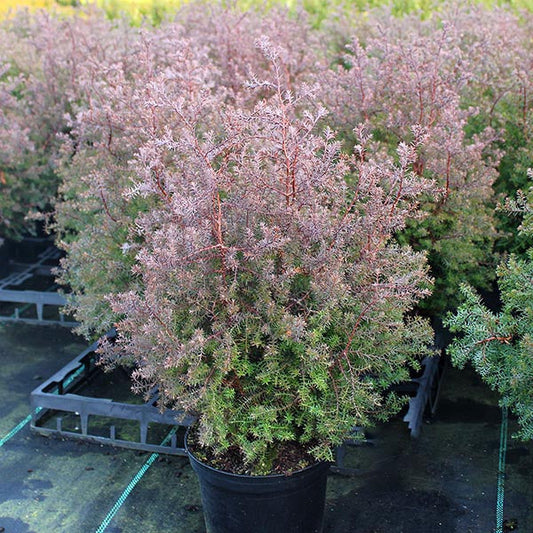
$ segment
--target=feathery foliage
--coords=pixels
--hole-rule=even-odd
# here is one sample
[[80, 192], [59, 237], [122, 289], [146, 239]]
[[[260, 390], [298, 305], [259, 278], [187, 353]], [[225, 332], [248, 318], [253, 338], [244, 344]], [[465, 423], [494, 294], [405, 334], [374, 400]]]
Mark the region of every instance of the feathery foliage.
[[325, 112], [316, 99], [313, 88], [302, 83], [293, 91], [288, 90], [282, 51], [265, 38], [257, 41], [267, 63], [266, 77], [254, 76], [249, 88], [262, 96], [253, 107], [238, 107], [215, 92], [191, 91], [176, 99], [179, 83], [167, 73], [148, 87], [143, 108], [153, 117], [137, 133], [144, 140], [131, 164], [135, 176], [125, 199], [150, 206], [129, 225], [129, 238], [137, 241], [134, 268], [136, 283], [128, 292], [107, 296], [120, 319], [117, 324], [118, 340], [105, 351], [109, 361], [134, 360], [136, 389], [145, 392], [158, 383], [164, 403], [198, 414], [201, 442], [220, 453], [231, 447], [240, 450], [247, 471], [268, 474], [283, 442], [295, 442], [307, 447], [317, 459], [331, 459], [331, 446], [340, 443], [354, 426], [387, 416], [399, 408], [400, 399], [387, 392], [391, 384], [407, 378], [407, 366], [416, 364], [431, 340], [427, 323], [405, 315], [429, 289], [424, 255], [393, 243], [391, 237], [417, 209], [417, 198], [433, 185], [411, 172], [418, 144], [399, 144], [398, 163], [374, 160], [365, 150], [366, 136], [362, 129], [355, 156], [344, 156], [331, 131], [316, 129]]
[[[34, 217], [50, 211], [60, 184], [58, 168], [65, 141], [70, 136], [72, 116], [87, 106], [89, 97], [84, 75], [90, 63], [104, 57], [110, 66], [114, 60], [113, 53], [127, 47], [129, 28], [124, 24], [108, 22], [99, 12], [88, 12], [85, 17], [61, 19], [42, 11], [34, 15], [22, 12], [12, 19], [4, 21], [0, 29], [0, 237], [19, 238], [35, 231]], [[102, 83], [102, 73], [93, 70], [95, 85], [97, 77]]]
[[519, 436], [524, 439], [533, 439], [533, 247], [530, 242], [533, 232], [533, 188], [526, 197], [522, 196], [518, 204], [514, 204], [514, 209], [522, 211], [524, 219], [520, 230], [529, 241], [529, 247], [524, 257], [512, 256], [498, 268], [498, 284], [502, 306], [499, 312], [490, 311], [470, 287], [464, 285], [461, 290], [465, 301], [459, 308], [456, 314], [448, 317], [447, 324], [453, 332], [462, 334], [453, 343], [449, 349], [455, 364], [462, 367], [469, 361], [479, 373], [485, 382], [501, 394], [501, 403], [509, 408], [517, 415], [520, 426]]
[[419, 175], [436, 181], [441, 195], [421, 200], [427, 217], [409, 222], [407, 228], [398, 235], [399, 241], [410, 243], [415, 249], [427, 251], [435, 286], [433, 296], [421, 304], [428, 313], [437, 314], [457, 303], [456, 288], [461, 280], [486, 288], [493, 278], [494, 261], [492, 250], [496, 232], [492, 206], [493, 200], [492, 185], [497, 176], [498, 153], [492, 148], [499, 135], [489, 123], [479, 127], [471, 134], [467, 127], [479, 114], [478, 102], [465, 104], [468, 89], [478, 78], [472, 50], [479, 46], [479, 37], [463, 24], [463, 19], [470, 20], [473, 11], [483, 20], [484, 10], [459, 8], [455, 5], [425, 21], [413, 15], [398, 20], [384, 14], [365, 20], [355, 37], [350, 37], [343, 52], [338, 58], [338, 67], [329, 74], [329, 83], [324, 85], [328, 107], [332, 112], [335, 126], [349, 138], [354, 123], [365, 120], [372, 129], [377, 149], [389, 154], [399, 141], [409, 139], [411, 126], [415, 124], [426, 130], [426, 140], [418, 155], [414, 168]]

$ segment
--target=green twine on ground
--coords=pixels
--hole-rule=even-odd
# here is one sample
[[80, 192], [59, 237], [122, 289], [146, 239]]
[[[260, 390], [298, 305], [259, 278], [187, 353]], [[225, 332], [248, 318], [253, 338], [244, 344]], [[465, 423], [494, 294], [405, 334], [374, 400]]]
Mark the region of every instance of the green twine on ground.
[[32, 415], [30, 414], [16, 426], [4, 437], [0, 440], [0, 447], [2, 446], [15, 435], [26, 426], [27, 423], [31, 421]]
[[[32, 414], [30, 414], [18, 424], [5, 436], [0, 440], [0, 448], [13, 437], [27, 425], [32, 419], [33, 414], [39, 413], [42, 409], [42, 407], [37, 407]], [[84, 371], [84, 367], [82, 366], [71, 376], [65, 381], [64, 386], [65, 388], [77, 377]], [[53, 394], [58, 394], [57, 389]]]
[[[113, 518], [124, 503], [129, 495], [150, 467], [159, 456], [159, 453], [152, 453], [148, 459], [137, 473], [126, 487], [113, 506], [99, 526], [95, 533], [103, 533]], [[178, 428], [174, 427], [160, 445], [165, 445], [176, 432]]]
[[[96, 531], [96, 533], [103, 533], [120, 508], [124, 503], [129, 495], [150, 467], [159, 456], [159, 453], [152, 453], [148, 459], [126, 487], [104, 519]], [[0, 440], [0, 447], [2, 446], [26, 426], [32, 420], [32, 414], [30, 414], [18, 424], [6, 435]], [[177, 427], [174, 427], [165, 438], [160, 445], [166, 445], [177, 431]], [[38, 413], [43, 408], [39, 407], [35, 409], [34, 414]]]
[[[33, 414], [39, 413], [42, 409], [42, 407], [37, 407], [32, 414], [30, 414], [12, 429], [7, 435], [0, 439], [0, 448], [13, 437], [27, 425], [32, 419]], [[64, 387], [66, 387], [77, 377], [84, 371], [84, 367], [82, 366], [71, 376], [65, 381]], [[55, 391], [55, 394], [58, 394], [58, 391]]]
[[[18, 424], [6, 435], [0, 439], [0, 448], [13, 437], [27, 425], [32, 419], [33, 414], [39, 413], [42, 409], [42, 407], [37, 407], [32, 414], [30, 414]], [[77, 377], [84, 371], [84, 367], [80, 367], [76, 372], [65, 381], [64, 387], [66, 387]], [[55, 394], [58, 394], [58, 391], [55, 391]]]
[[[0, 440], [0, 447], [2, 446], [13, 437], [20, 431], [30, 422], [32, 418], [32, 413], [23, 420], [18, 424], [5, 436]], [[35, 409], [34, 413], [38, 413], [41, 409], [40, 407]]]
[[507, 445], [508, 419], [507, 407], [503, 406], [502, 409], [502, 419], [500, 437], [500, 445], [499, 456], [498, 475], [497, 494], [496, 515], [496, 533], [503, 533], [503, 521], [504, 499], [505, 462]]
[[153, 453], [126, 487], [104, 519], [96, 531], [96, 533], [103, 533], [127, 498], [136, 485], [140, 480], [159, 455], [158, 453]]

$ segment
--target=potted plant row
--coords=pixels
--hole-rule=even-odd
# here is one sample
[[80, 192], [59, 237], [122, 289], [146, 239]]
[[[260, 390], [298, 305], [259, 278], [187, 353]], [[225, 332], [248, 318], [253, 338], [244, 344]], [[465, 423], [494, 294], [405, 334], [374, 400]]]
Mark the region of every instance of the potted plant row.
[[[482, 36], [474, 35], [471, 43], [452, 28], [440, 28], [435, 40], [431, 21], [403, 40], [401, 28], [391, 43], [382, 36], [353, 39], [347, 56], [342, 56], [347, 70], [325, 74], [324, 58], [309, 47], [295, 20], [286, 26], [276, 17], [259, 21], [249, 15], [213, 11], [206, 27], [204, 10], [192, 7], [186, 21], [128, 35], [128, 47], [110, 59], [105, 52], [77, 65], [79, 97], [68, 123], [56, 169], [61, 179], [53, 227], [59, 245], [67, 251], [60, 279], [73, 288], [72, 305], [88, 336], [117, 326], [117, 342], [102, 345], [103, 362], [133, 365], [134, 389], [141, 394], [159, 386], [162, 405], [196, 415], [198, 421], [187, 437], [192, 464], [201, 479], [208, 531], [321, 531], [327, 467], [335, 449], [356, 426], [367, 426], [398, 411], [404, 401], [391, 391], [428, 352], [432, 334], [429, 324], [414, 311], [431, 291], [426, 253], [433, 254], [433, 270], [445, 288], [428, 307], [443, 310], [452, 294], [450, 281], [467, 273], [476, 281], [480, 263], [489, 262], [494, 233], [490, 209], [498, 151], [492, 152], [495, 135], [471, 105], [469, 88], [484, 76], [467, 76]], [[260, 28], [268, 33], [253, 50], [249, 43]], [[325, 125], [340, 127], [340, 136]]]

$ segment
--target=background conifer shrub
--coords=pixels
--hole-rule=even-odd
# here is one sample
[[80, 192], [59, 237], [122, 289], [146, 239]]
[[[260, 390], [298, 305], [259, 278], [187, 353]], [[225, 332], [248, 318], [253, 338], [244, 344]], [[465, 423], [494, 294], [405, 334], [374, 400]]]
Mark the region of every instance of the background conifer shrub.
[[423, 199], [423, 208], [428, 214], [428, 218], [412, 223], [397, 236], [401, 242], [409, 242], [415, 249], [428, 251], [433, 276], [436, 280], [434, 296], [421, 305], [429, 312], [438, 313], [456, 301], [456, 286], [462, 280], [467, 280], [479, 287], [488, 287], [495, 263], [492, 248], [496, 233], [492, 207], [493, 197], [492, 185], [497, 176], [498, 154], [491, 148], [498, 135], [489, 123], [468, 135], [467, 126], [480, 112], [475, 106], [465, 104], [463, 95], [475, 76], [470, 60], [462, 47], [468, 36], [458, 30], [453, 23], [446, 22], [446, 13], [425, 22], [414, 16], [392, 20], [379, 12], [367, 19], [361, 39], [357, 34], [346, 46], [346, 53], [340, 57], [339, 65], [332, 71], [330, 82], [324, 85], [328, 106], [334, 117], [333, 124], [349, 137], [354, 123], [367, 120], [374, 134], [375, 148], [389, 154], [399, 141], [409, 139], [411, 125], [425, 128], [426, 138], [415, 163], [415, 170], [421, 177], [434, 178], [441, 192], [440, 197]]
[[253, 45], [260, 36], [267, 36], [282, 48], [284, 56], [283, 74], [289, 87], [304, 81], [310, 83], [316, 79], [316, 73], [324, 71], [327, 67], [325, 49], [322, 34], [313, 29], [309, 15], [305, 10], [299, 9], [296, 16], [285, 8], [279, 6], [263, 11], [259, 9], [244, 10], [233, 8], [224, 8], [219, 4], [205, 5], [198, 3], [191, 3], [184, 7], [173, 22], [162, 24], [161, 29], [165, 34], [175, 34], [207, 49], [210, 60], [217, 66], [218, 74], [215, 83], [226, 88], [228, 97], [242, 106], [249, 105], [253, 106], [261, 95], [259, 91], [247, 90], [248, 82], [268, 71], [269, 66], [261, 52]]
[[24, 13], [3, 22], [0, 28], [0, 42], [2, 73], [0, 80], [0, 92], [3, 104], [0, 111], [0, 171], [1, 175], [0, 216], [0, 236], [18, 238], [35, 231], [35, 223], [28, 215], [49, 212], [59, 187], [58, 163], [63, 143], [70, 133], [70, 118], [87, 104], [88, 97], [83, 82], [83, 65], [104, 56], [111, 62], [113, 53], [127, 46], [126, 41], [119, 43], [116, 38], [116, 23], [110, 23], [99, 13], [87, 13], [86, 17], [59, 19], [42, 11], [32, 15]]
[[[449, 349], [455, 364], [462, 367], [469, 361], [487, 384], [501, 395], [501, 404], [510, 408], [518, 418], [520, 426], [519, 436], [524, 439], [533, 439], [533, 329], [533, 249], [532, 245], [533, 225], [533, 188], [527, 195], [520, 193], [517, 200], [508, 204], [511, 209], [524, 215], [520, 231], [530, 244], [526, 253], [521, 256], [513, 254], [498, 267], [498, 284], [502, 306], [498, 311], [489, 309], [471, 287], [463, 285], [461, 290], [465, 300], [455, 314], [448, 317], [447, 324], [452, 331], [459, 334]], [[531, 171], [528, 175], [533, 178]]]
[[[479, 113], [469, 122], [468, 131], [476, 132], [488, 125], [499, 133], [494, 149], [501, 158], [498, 168], [498, 177], [494, 185], [498, 201], [515, 194], [518, 189], [527, 189], [529, 184], [526, 178], [527, 170], [533, 163], [533, 147], [531, 143], [532, 106], [531, 101], [531, 32], [532, 14], [525, 14], [521, 17], [507, 9], [497, 8], [490, 10], [478, 9], [465, 12], [458, 22], [460, 33], [468, 32], [469, 38], [463, 40], [462, 46], [469, 61], [472, 79], [465, 92], [465, 103], [477, 107]], [[496, 221], [500, 232], [496, 245], [498, 251], [503, 253], [507, 251], [524, 252], [528, 247], [528, 243], [518, 231], [518, 221], [498, 211]], [[482, 19], [481, 26], [474, 21]]]

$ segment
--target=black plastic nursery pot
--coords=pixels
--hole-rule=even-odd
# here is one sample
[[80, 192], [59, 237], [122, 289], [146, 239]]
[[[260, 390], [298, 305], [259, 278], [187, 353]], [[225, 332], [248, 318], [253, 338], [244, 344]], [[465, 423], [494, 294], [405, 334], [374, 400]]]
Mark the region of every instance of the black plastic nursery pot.
[[250, 476], [233, 474], [216, 469], [199, 461], [190, 451], [185, 443], [191, 465], [199, 480], [205, 521], [208, 533], [322, 533], [326, 490], [329, 463], [320, 462], [288, 475]]

